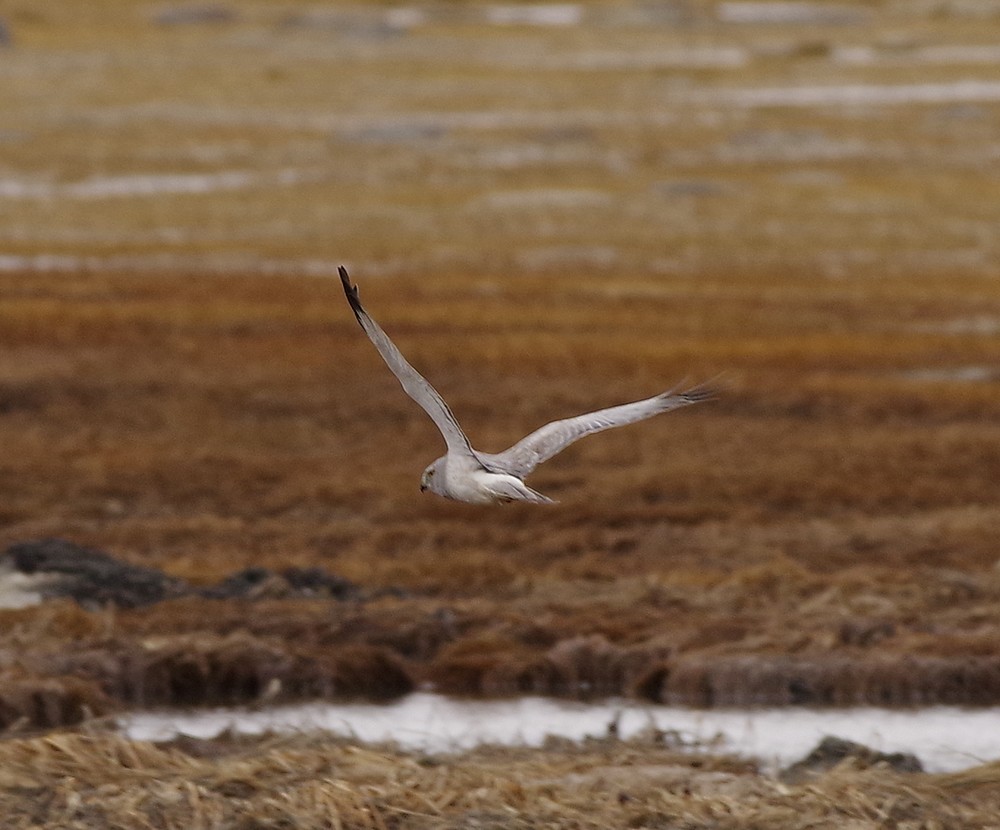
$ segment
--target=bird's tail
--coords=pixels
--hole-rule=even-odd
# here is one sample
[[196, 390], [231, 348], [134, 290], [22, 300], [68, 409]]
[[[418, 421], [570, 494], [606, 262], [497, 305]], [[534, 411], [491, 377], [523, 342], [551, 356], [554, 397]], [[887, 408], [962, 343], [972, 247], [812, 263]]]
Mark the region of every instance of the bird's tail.
[[528, 496], [522, 498], [522, 500], [532, 503], [541, 504], [557, 504], [556, 500], [546, 496], [531, 488], [526, 485], [522, 484], [523, 489]]
[[554, 500], [540, 493], [529, 487], [522, 481], [512, 476], [505, 476], [501, 479], [491, 482], [490, 488], [500, 501], [520, 501], [537, 504], [556, 504]]

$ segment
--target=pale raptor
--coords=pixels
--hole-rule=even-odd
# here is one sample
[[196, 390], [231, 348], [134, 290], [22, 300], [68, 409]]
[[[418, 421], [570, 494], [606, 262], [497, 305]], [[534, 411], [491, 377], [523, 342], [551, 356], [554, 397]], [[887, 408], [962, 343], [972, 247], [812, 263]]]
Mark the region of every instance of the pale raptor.
[[441, 432], [447, 446], [447, 453], [430, 464], [423, 472], [420, 487], [448, 499], [477, 504], [490, 504], [520, 501], [541, 504], [555, 503], [551, 499], [527, 486], [523, 480], [537, 466], [585, 435], [631, 423], [709, 398], [712, 394], [708, 388], [698, 387], [684, 391], [670, 390], [650, 398], [552, 422], [533, 432], [505, 451], [497, 454], [482, 452], [474, 449], [443, 398], [406, 360], [385, 332], [367, 313], [360, 302], [357, 286], [353, 285], [345, 268], [340, 266], [339, 272], [348, 301], [358, 321], [407, 394], [426, 411]]

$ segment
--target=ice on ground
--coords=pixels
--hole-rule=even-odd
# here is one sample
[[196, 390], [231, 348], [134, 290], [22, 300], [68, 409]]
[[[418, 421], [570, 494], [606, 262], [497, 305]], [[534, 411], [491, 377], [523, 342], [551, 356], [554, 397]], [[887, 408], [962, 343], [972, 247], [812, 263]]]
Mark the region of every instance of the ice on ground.
[[250, 734], [275, 731], [327, 730], [369, 742], [394, 741], [406, 748], [440, 751], [468, 748], [485, 743], [540, 745], [548, 735], [576, 739], [607, 734], [612, 722], [623, 739], [652, 728], [675, 733], [683, 740], [715, 752], [729, 752], [761, 759], [768, 767], [783, 767], [805, 756], [824, 736], [835, 735], [884, 752], [911, 752], [932, 772], [961, 770], [1000, 757], [1000, 707], [975, 711], [943, 706], [917, 710], [888, 710], [873, 708], [826, 710], [792, 709], [728, 710], [697, 710], [649, 705], [628, 701], [583, 704], [536, 697], [499, 701], [456, 700], [429, 693], [415, 693], [389, 705], [357, 703], [343, 704], [317, 703], [257, 710], [219, 709], [194, 712], [133, 713], [119, 719], [121, 730], [133, 740], [165, 740], [180, 734], [201, 738], [211, 738], [227, 730]]

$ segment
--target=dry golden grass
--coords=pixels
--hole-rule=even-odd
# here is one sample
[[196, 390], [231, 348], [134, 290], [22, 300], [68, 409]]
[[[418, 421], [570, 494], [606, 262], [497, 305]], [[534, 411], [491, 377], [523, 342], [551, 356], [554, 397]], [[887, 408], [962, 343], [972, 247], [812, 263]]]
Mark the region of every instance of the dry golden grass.
[[81, 828], [299, 827], [334, 828], [537, 828], [675, 827], [698, 828], [868, 828], [901, 826], [972, 828], [993, 827], [1000, 804], [996, 764], [950, 775], [895, 774], [879, 767], [864, 769], [849, 761], [804, 784], [782, 784], [740, 761], [676, 751], [653, 736], [632, 741], [594, 740], [582, 746], [557, 741], [537, 750], [486, 748], [457, 755], [408, 754], [389, 747], [363, 747], [324, 735], [209, 742], [184, 741], [172, 746], [157, 746], [96, 733], [13, 740], [0, 744], [0, 779], [6, 792], [3, 802], [6, 826], [14, 829], [46, 826]]

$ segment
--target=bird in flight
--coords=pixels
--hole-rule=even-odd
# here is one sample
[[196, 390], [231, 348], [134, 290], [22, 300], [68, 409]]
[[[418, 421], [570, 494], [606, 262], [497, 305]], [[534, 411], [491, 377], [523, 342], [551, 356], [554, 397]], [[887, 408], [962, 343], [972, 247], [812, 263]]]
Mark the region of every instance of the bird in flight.
[[357, 286], [353, 285], [346, 269], [341, 266], [339, 272], [347, 299], [358, 321], [407, 394], [426, 411], [441, 432], [447, 447], [447, 453], [430, 464], [422, 474], [420, 489], [453, 500], [476, 504], [493, 504], [520, 501], [538, 504], [552, 504], [553, 500], [525, 485], [524, 480], [538, 465], [554, 456], [572, 443], [589, 434], [635, 422], [712, 397], [712, 391], [704, 386], [681, 391], [673, 389], [646, 399], [552, 422], [538, 429], [501, 453], [486, 453], [474, 449], [444, 399], [407, 361], [381, 327], [370, 317], [361, 304]]

